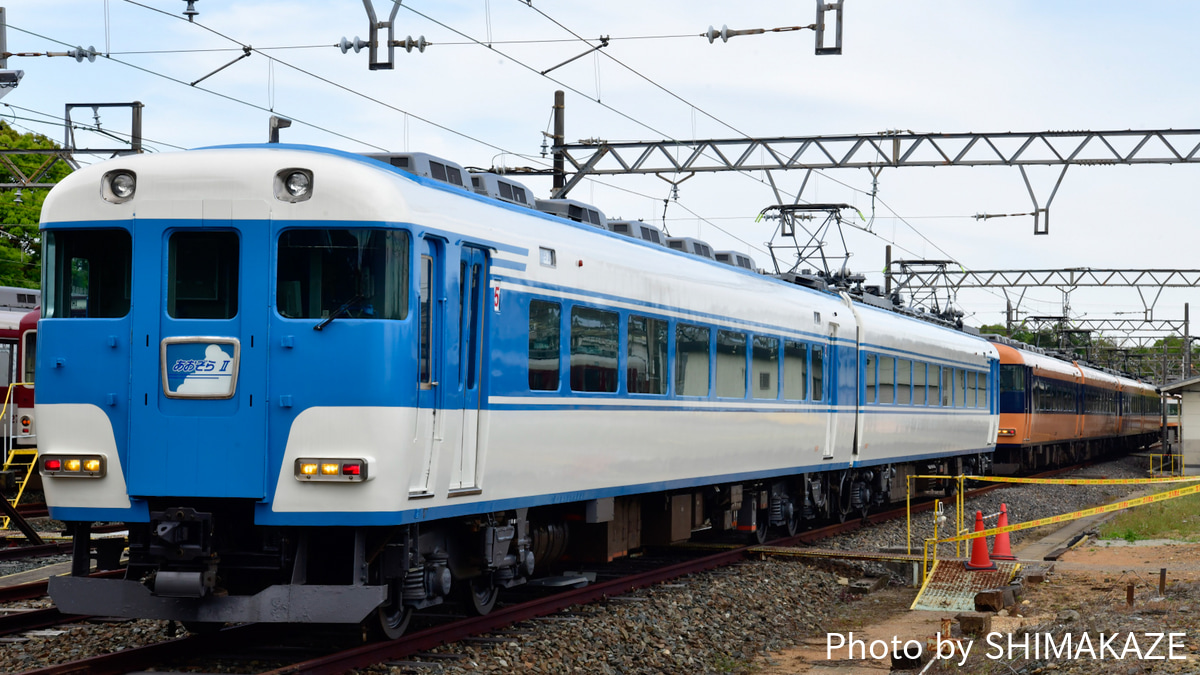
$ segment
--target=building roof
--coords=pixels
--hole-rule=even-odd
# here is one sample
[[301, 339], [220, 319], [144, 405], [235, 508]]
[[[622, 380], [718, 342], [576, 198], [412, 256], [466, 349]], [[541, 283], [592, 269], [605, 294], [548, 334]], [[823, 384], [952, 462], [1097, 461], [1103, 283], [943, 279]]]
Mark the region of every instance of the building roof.
[[1184, 391], [1200, 391], [1200, 376], [1195, 376], [1190, 378], [1164, 385], [1160, 387], [1160, 392], [1166, 394], [1183, 392]]

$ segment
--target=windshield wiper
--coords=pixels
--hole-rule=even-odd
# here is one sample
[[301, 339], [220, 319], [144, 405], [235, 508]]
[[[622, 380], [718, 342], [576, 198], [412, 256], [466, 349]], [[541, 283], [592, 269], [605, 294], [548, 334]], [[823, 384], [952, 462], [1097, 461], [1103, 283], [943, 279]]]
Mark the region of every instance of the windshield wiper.
[[322, 321], [314, 326], [312, 330], [321, 331], [336, 318], [348, 310], [350, 306], [365, 299], [364, 295], [360, 293], [354, 296], [343, 304]]

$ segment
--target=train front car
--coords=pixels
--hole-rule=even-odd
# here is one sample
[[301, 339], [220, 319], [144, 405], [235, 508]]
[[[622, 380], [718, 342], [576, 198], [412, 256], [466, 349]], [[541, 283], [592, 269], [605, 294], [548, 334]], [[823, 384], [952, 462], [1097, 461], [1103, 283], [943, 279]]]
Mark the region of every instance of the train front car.
[[[73, 574], [51, 580], [51, 593], [62, 612], [174, 619], [198, 625], [235, 621], [367, 623], [389, 637], [402, 633], [413, 610], [440, 603], [454, 591], [472, 611], [489, 612], [499, 593], [563, 557], [601, 561], [705, 532], [764, 539], [768, 526], [792, 533], [806, 520], [848, 515], [903, 493], [905, 473], [983, 468], [995, 434], [995, 351], [981, 340], [745, 270], [468, 192], [459, 169], [438, 160], [433, 179], [399, 171], [411, 157], [367, 157], [273, 144], [121, 158], [75, 172], [53, 189], [44, 207], [43, 312], [38, 339], [40, 468], [52, 517], [69, 523], [76, 537]], [[131, 554], [125, 580], [87, 579], [91, 522], [128, 522]]]
[[[410, 493], [413, 453], [397, 451], [415, 438], [428, 450], [435, 434], [457, 443], [478, 379], [463, 389], [431, 379], [432, 350], [459, 348], [440, 341], [461, 333], [429, 324], [428, 308], [446, 298], [430, 296], [431, 248], [453, 241], [453, 266], [438, 253], [439, 265], [478, 272], [482, 253], [444, 232], [428, 235], [419, 253], [427, 268], [415, 271], [413, 212], [404, 195], [414, 181], [377, 162], [353, 155], [276, 147], [214, 149], [123, 158], [77, 171], [54, 188], [43, 209], [45, 294], [38, 352], [41, 471], [52, 516], [74, 528], [74, 576], [53, 579], [50, 593], [63, 612], [175, 619], [195, 624], [241, 621], [354, 623], [373, 616], [387, 633], [401, 631], [412, 607], [437, 602], [451, 580], [445, 557], [414, 565], [417, 553], [399, 516]], [[90, 522], [121, 521], [130, 526], [130, 560], [125, 581], [86, 579]], [[513, 533], [496, 523], [494, 548], [514, 571], [521, 565]], [[430, 397], [437, 394], [440, 407], [458, 410], [435, 429]], [[444, 190], [424, 190], [428, 211], [444, 210]], [[477, 283], [465, 315], [475, 316], [485, 300]]]

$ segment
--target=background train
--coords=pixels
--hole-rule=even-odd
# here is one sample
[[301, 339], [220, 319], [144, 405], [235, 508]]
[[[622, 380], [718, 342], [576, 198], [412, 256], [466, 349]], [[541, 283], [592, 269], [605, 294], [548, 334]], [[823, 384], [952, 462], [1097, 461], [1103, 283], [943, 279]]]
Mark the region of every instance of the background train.
[[994, 460], [996, 472], [1008, 473], [1083, 462], [1116, 451], [1145, 447], [1160, 440], [1163, 413], [1161, 399], [1155, 387], [1117, 374], [1054, 358], [1033, 347], [1011, 343], [993, 336], [1000, 357], [999, 398], [1000, 423]]
[[0, 432], [3, 436], [0, 464], [7, 459], [8, 450], [14, 447], [30, 447], [36, 445], [36, 430], [33, 412], [34, 398], [33, 382], [35, 363], [32, 357], [36, 354], [36, 323], [38, 318], [39, 290], [13, 287], [0, 287], [0, 402], [9, 395], [10, 384], [27, 383], [12, 388], [12, 396], [0, 422]]
[[[906, 475], [988, 470], [1000, 427], [1000, 348], [979, 337], [753, 271], [748, 257], [669, 237], [644, 224], [607, 220], [595, 207], [566, 200], [536, 200], [520, 183], [417, 153], [366, 157], [316, 147], [238, 146], [121, 158], [79, 170], [54, 188], [43, 207], [43, 306], [37, 358], [41, 469], [52, 517], [70, 523], [76, 542], [74, 575], [51, 580], [51, 593], [61, 611], [176, 619], [195, 624], [243, 621], [369, 623], [392, 637], [403, 631], [412, 612], [459, 593], [475, 611], [490, 611], [500, 589], [557, 569], [560, 560], [606, 559], [706, 532], [764, 536], [770, 526], [792, 533], [810, 519], [856, 515], [904, 494]], [[125, 580], [88, 579], [89, 526], [98, 520], [129, 523], [130, 558]]]

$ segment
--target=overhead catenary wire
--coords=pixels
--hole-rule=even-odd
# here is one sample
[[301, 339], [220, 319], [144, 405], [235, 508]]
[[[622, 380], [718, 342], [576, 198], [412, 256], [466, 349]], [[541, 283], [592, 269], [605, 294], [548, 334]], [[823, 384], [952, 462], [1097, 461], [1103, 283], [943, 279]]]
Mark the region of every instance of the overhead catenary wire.
[[[277, 58], [263, 54], [267, 58], [281, 65], [397, 112], [453, 134], [501, 152], [518, 156], [546, 167], [550, 166], [531, 156], [509, 150], [415, 114]], [[113, 62], [223, 99], [265, 112], [277, 112], [269, 108], [211, 89], [194, 85], [175, 77], [113, 57], [104, 57]], [[353, 137], [289, 114], [287, 116], [295, 122], [349, 141], [382, 151], [388, 149], [373, 143]], [[70, 46], [68, 43], [9, 23], [9, 28], [61, 45]], [[195, 25], [243, 47], [250, 47], [235, 39], [196, 21]], [[594, 182], [619, 191], [642, 197], [651, 196], [630, 189], [593, 180]], [[129, 0], [124, 1], [174, 18], [170, 13]], [[258, 52], [258, 48], [250, 48], [254, 52]]]
[[[691, 107], [693, 115], [698, 112], [728, 129], [747, 139], [752, 139], [751, 135], [708, 112], [645, 75], [636, 69], [626, 64], [611, 53], [606, 51], [602, 55], [679, 101]], [[578, 40], [591, 46], [589, 40], [532, 4], [527, 4], [531, 9], [563, 30], [571, 34]], [[889, 211], [907, 225], [916, 234], [947, 257], [956, 259], [926, 237], [892, 209], [888, 206]], [[847, 188], [864, 195], [875, 197], [875, 191], [868, 192], [831, 177], [824, 172], [817, 170], [817, 174]], [[739, 172], [751, 177], [761, 183], [760, 179], [755, 178], [747, 172]]]
[[[617, 114], [655, 133], [671, 138], [671, 136], [611, 106], [600, 101], [598, 97], [593, 99], [575, 88], [493, 47], [497, 42], [483, 42], [408, 5], [400, 6], [415, 14], [469, 40], [474, 44], [496, 51], [521, 66], [575, 92]], [[510, 151], [488, 142], [450, 128], [404, 110], [351, 88], [269, 55], [263, 54], [266, 58], [274, 60], [280, 64], [405, 115], [409, 115], [425, 123], [498, 151], [523, 157], [529, 161], [538, 162], [530, 156]], [[743, 137], [750, 138], [745, 132], [722, 120], [666, 88], [608, 53], [603, 55], [643, 79], [662, 91]], [[588, 40], [544, 12], [529, 4], [537, 13], [569, 33], [577, 40], [594, 47]], [[258, 50], [205, 24], [196, 21], [196, 25], [218, 36], [241, 46], [243, 50]], [[123, 0], [127, 3], [181, 20], [183, 18], [133, 0]], [[835, 179], [830, 179], [842, 185], [863, 193], [867, 193]], [[754, 177], [747, 172], [739, 172], [760, 183], [764, 182]], [[751, 245], [740, 238], [721, 230], [739, 241]], [[623, 190], [632, 194], [641, 194], [634, 191]]]
[[[348, 92], [354, 95], [359, 96], [407, 116], [411, 116], [434, 127], [439, 128], [467, 139], [505, 153], [523, 157], [530, 161], [537, 163], [533, 157], [502, 148], [484, 140], [463, 133], [397, 107], [353, 89], [345, 86], [305, 69], [269, 55], [263, 54], [270, 60]], [[741, 130], [717, 118], [698, 106], [675, 94], [665, 87], [647, 77], [618, 59], [612, 57], [613, 61], [651, 83], [658, 88], [703, 114], [740, 134], [745, 135]], [[244, 50], [248, 48], [260, 53], [266, 49], [311, 48], [323, 47], [327, 45], [300, 45], [271, 48], [252, 48], [238, 40], [204, 24], [196, 23], [201, 28], [238, 45]], [[371, 147], [382, 149], [378, 146], [322, 126], [291, 116], [297, 123], [304, 124], [318, 130]], [[272, 111], [273, 106], [267, 108], [238, 98], [200, 87], [195, 87], [213, 95], [220, 96], [229, 100], [261, 110]], [[413, 12], [449, 30], [470, 40], [469, 44], [488, 46], [473, 38], [427, 15], [408, 8]], [[186, 85], [185, 82], [143, 67], [117, 59], [110, 59], [124, 65]], [[662, 135], [666, 135], [650, 126], [606, 104], [599, 104], [654, 132]], [[127, 3], [174, 18], [182, 20], [174, 15], [133, 0], [125, 0]], [[648, 195], [614, 185], [600, 182], [608, 187], [631, 194], [648, 197]], [[547, 78], [587, 98], [591, 98], [564, 83], [553, 78]], [[761, 250], [733, 234], [724, 230], [717, 228], [726, 234], [743, 243], [756, 249]], [[559, 22], [538, 9], [537, 11], [564, 29], [569, 30]], [[831, 178], [829, 179], [856, 191], [864, 192], [842, 182]], [[531, 70], [534, 68], [508, 56], [511, 60]], [[672, 36], [638, 36], [647, 39], [656, 39]], [[764, 181], [750, 177], [762, 184]], [[576, 34], [575, 40], [583, 39]], [[504, 44], [504, 42], [495, 42], [492, 44]], [[194, 50], [198, 51], [218, 51], [216, 50]], [[233, 47], [227, 51], [236, 51]], [[537, 41], [520, 41], [524, 42], [539, 42]], [[596, 182], [593, 178], [588, 181]]]

